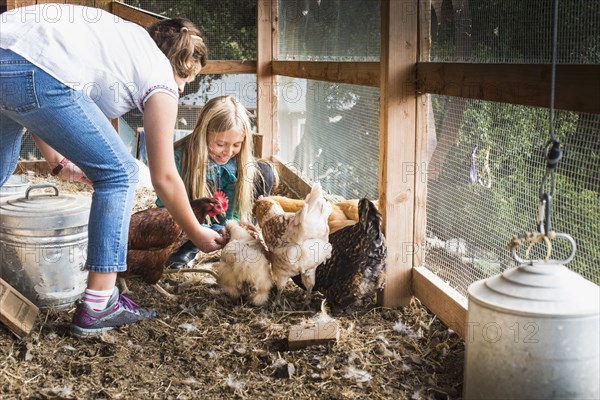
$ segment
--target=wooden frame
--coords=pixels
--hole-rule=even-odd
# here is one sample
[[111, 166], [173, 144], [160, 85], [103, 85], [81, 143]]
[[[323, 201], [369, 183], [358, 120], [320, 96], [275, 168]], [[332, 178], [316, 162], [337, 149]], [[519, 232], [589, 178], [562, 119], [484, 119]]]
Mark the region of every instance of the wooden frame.
[[[261, 148], [260, 156], [274, 160], [283, 178], [292, 182], [299, 191], [306, 191], [306, 183], [273, 156], [277, 148], [277, 75], [281, 76], [377, 87], [381, 88], [380, 139], [380, 196], [383, 206], [386, 235], [395, 239], [389, 241], [389, 271], [388, 284], [380, 299], [383, 305], [391, 307], [407, 305], [413, 293], [458, 334], [463, 334], [466, 317], [466, 299], [424, 267], [424, 250], [427, 188], [426, 179], [427, 149], [428, 95], [433, 94], [548, 108], [550, 65], [543, 64], [429, 63], [429, 31], [431, 0], [382, 0], [382, 52], [380, 62], [318, 62], [277, 60], [277, 0], [257, 0], [257, 19], [258, 49], [257, 60], [239, 61], [211, 60], [203, 70], [203, 74], [233, 74], [248, 73], [257, 75], [258, 134], [255, 145]], [[557, 65], [556, 108], [577, 112], [600, 114], [600, 65]], [[107, 0], [68, 1], [64, 3], [89, 5], [109, 10], [125, 19], [146, 25], [161, 17], [120, 3]], [[42, 0], [7, 0], [7, 10], [26, 5], [62, 1]], [[407, 9], [418, 10], [418, 13], [406, 13]]]
[[[543, 64], [483, 64], [461, 63], [434, 63], [422, 62], [417, 64], [418, 76], [417, 90], [421, 93], [427, 93], [443, 95], [540, 107], [550, 107], [550, 88], [551, 66]], [[600, 65], [557, 65], [555, 107], [560, 109], [586, 113], [600, 113]]]
[[435, 314], [450, 328], [464, 338], [467, 318], [467, 299], [432, 272], [424, 266], [415, 266], [412, 270], [412, 284], [413, 294], [430, 310]]
[[379, 204], [384, 220], [384, 230], [387, 238], [395, 238], [387, 241], [388, 254], [387, 263], [387, 283], [378, 302], [387, 307], [409, 306], [411, 296], [411, 269], [413, 265], [414, 237], [414, 227], [415, 159], [416, 115], [417, 111], [414, 84], [416, 80], [416, 68], [418, 41], [417, 29], [418, 23], [416, 13], [405, 13], [405, 3], [393, 0], [381, 0], [381, 35], [379, 140], [380, 154]]
[[277, 133], [277, 95], [276, 78], [272, 71], [272, 60], [276, 58], [277, 44], [277, 12], [278, 0], [257, 0], [257, 60], [256, 64], [257, 86], [257, 133], [263, 136], [263, 146], [261, 154], [257, 154], [258, 157], [271, 158], [277, 148], [275, 131]]
[[[416, 91], [420, 94], [427, 93], [532, 106], [549, 107], [549, 88], [550, 66], [546, 64], [500, 64], [478, 63], [431, 63], [422, 58], [416, 62], [417, 78]], [[211, 60], [203, 70], [202, 74], [231, 74], [246, 73], [272, 77], [276, 75], [379, 87], [380, 62], [333, 62], [277, 61], [275, 56], [277, 32], [276, 25], [277, 18], [270, 18], [278, 0], [258, 0], [258, 12], [265, 17], [259, 25], [259, 55], [266, 55], [265, 48], [272, 55], [263, 59], [260, 74], [257, 60], [234, 61], [226, 60]], [[600, 114], [600, 82], [597, 78], [600, 74], [600, 65], [557, 65], [556, 108], [578, 112]], [[63, 3], [88, 5], [109, 10], [125, 19], [145, 25], [163, 17], [116, 1], [101, 0], [6, 0], [7, 9], [42, 3]], [[415, 9], [419, 5], [419, 10], [430, 9], [429, 2], [423, 4], [421, 0], [413, 0]], [[263, 92], [274, 81], [264, 82], [260, 87]], [[403, 2], [406, 9], [411, 3]]]

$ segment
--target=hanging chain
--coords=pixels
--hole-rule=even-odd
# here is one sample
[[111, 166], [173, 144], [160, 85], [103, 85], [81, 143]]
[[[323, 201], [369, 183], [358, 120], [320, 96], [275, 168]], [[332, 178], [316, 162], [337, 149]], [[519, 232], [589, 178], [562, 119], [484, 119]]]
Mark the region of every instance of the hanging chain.
[[[568, 258], [559, 262], [565, 264], [572, 260], [575, 254], [576, 244], [570, 235], [563, 233], [556, 233], [552, 228], [552, 200], [556, 187], [556, 170], [559, 162], [562, 157], [562, 151], [559, 141], [556, 137], [555, 128], [555, 108], [554, 110], [557, 55], [558, 29], [558, 6], [559, 0], [553, 0], [553, 25], [552, 38], [551, 61], [550, 104], [550, 115], [549, 128], [550, 138], [544, 146], [544, 157], [546, 161], [546, 169], [539, 188], [539, 199], [537, 225], [537, 232], [528, 232], [515, 236], [509, 244], [513, 257], [522, 264], [533, 261], [528, 259], [530, 250], [535, 244], [543, 241], [546, 245], [546, 250], [545, 262], [550, 259], [552, 252], [552, 240], [560, 237], [570, 242], [572, 250]], [[519, 258], [516, 251], [523, 242], [529, 244], [525, 255], [526, 259]], [[550, 188], [549, 193], [546, 189], [548, 179], [550, 179]]]
[[[545, 215], [546, 219], [545, 225], [542, 219], [538, 218], [538, 231], [542, 234], [546, 234], [550, 232], [551, 220], [551, 200], [554, 195], [556, 186], [555, 172], [558, 165], [558, 161], [562, 158], [562, 151], [560, 147], [560, 143], [556, 137], [555, 128], [555, 92], [558, 34], [558, 16], [559, 10], [558, 6], [559, 0], [554, 0], [553, 5], [553, 23], [552, 36], [551, 59], [550, 99], [550, 110], [549, 127], [550, 139], [546, 144], [544, 150], [544, 156], [546, 160], [546, 170], [539, 189], [539, 209], [545, 208], [544, 214], [540, 210], [539, 215]], [[550, 188], [550, 192], [545, 192], [545, 186], [549, 177], [551, 181]]]

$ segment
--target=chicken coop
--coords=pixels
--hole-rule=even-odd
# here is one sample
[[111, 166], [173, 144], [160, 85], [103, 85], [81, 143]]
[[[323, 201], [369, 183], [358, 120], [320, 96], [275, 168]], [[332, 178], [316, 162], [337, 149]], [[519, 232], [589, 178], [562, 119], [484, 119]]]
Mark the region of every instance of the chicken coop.
[[[553, 35], [553, 1], [528, 0], [317, 0], [121, 1], [66, 1], [100, 8], [145, 27], [158, 19], [186, 15], [202, 29], [209, 51], [209, 62], [183, 95], [177, 129], [191, 129], [200, 108], [211, 96], [236, 95], [253, 114], [255, 156], [274, 162], [286, 195], [303, 198], [317, 181], [334, 200], [367, 198], [375, 202], [382, 215], [387, 247], [387, 281], [376, 302], [387, 310], [408, 307], [414, 297], [461, 338], [467, 338], [468, 285], [518, 266], [507, 246], [514, 236], [537, 229], [539, 222], [540, 192], [544, 187], [549, 139], [558, 138], [564, 151], [556, 169], [552, 224], [557, 231], [571, 234], [578, 248], [567, 267], [598, 286], [600, 280], [600, 1], [559, 0], [556, 40]], [[141, 124], [141, 114], [134, 110], [113, 124], [134, 143]], [[570, 243], [555, 240], [552, 249], [553, 258], [568, 259]], [[22, 165], [43, 170], [41, 163], [26, 158], [35, 152], [24, 147]], [[4, 10], [43, 2], [19, 0], [2, 2]], [[531, 247], [531, 258], [544, 258], [544, 243]]]

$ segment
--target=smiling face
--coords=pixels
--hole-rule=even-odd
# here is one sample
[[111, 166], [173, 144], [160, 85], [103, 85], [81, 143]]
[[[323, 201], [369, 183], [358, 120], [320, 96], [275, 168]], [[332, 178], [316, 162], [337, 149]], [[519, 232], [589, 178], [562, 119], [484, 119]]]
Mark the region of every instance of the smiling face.
[[210, 159], [219, 165], [224, 165], [232, 158], [236, 156], [241, 150], [244, 138], [243, 130], [237, 129], [232, 129], [222, 132], [212, 132], [208, 134], [207, 139], [208, 150]]

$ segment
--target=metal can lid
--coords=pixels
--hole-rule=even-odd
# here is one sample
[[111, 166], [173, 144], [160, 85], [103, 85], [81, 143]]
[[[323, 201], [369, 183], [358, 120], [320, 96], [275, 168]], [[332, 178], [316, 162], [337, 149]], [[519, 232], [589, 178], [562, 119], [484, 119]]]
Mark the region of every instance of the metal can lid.
[[600, 287], [562, 265], [548, 262], [521, 266], [507, 270], [501, 274], [471, 284], [468, 289], [469, 301], [473, 301], [487, 307], [511, 313], [544, 316], [548, 317], [555, 316], [582, 316], [598, 314], [600, 310]]
[[30, 183], [24, 176], [18, 175], [11, 175], [7, 180], [0, 188], [0, 197], [5, 197], [18, 195], [22, 195], [26, 190]]
[[[87, 225], [89, 216], [91, 199], [81, 196], [61, 194], [53, 184], [30, 185], [23, 197], [10, 198], [0, 203], [0, 228], [9, 229], [53, 230], [77, 227]], [[34, 190], [48, 187], [54, 189], [54, 193], [30, 193]]]

